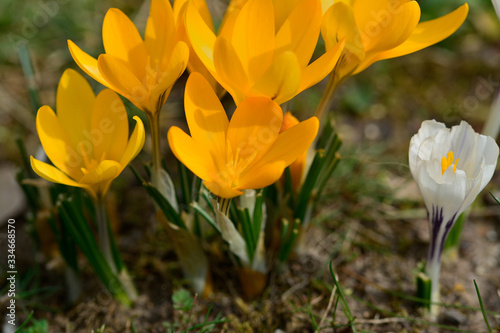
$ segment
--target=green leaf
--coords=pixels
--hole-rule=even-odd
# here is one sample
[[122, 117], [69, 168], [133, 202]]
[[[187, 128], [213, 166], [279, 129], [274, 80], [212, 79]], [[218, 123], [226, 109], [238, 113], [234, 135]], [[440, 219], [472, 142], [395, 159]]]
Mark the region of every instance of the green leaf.
[[136, 177], [141, 183], [151, 197], [162, 211], [167, 219], [172, 223], [177, 226], [186, 230], [188, 230], [182, 218], [179, 213], [161, 193], [155, 188], [153, 184], [146, 182], [134, 167], [130, 166], [131, 170]]
[[316, 153], [307, 174], [304, 182], [299, 192], [296, 206], [290, 206], [295, 213], [294, 218], [299, 219], [303, 224], [307, 224], [318, 200], [325, 186], [335, 169], [340, 158], [338, 151], [342, 142], [334, 130], [333, 121], [331, 120], [326, 122], [322, 135], [318, 143]]
[[254, 207], [253, 212], [253, 224], [252, 222], [253, 227], [254, 243], [258, 245], [259, 238], [261, 233], [261, 229], [264, 216], [263, 215], [263, 209], [265, 198], [267, 193], [266, 188], [264, 188], [257, 193]]
[[93, 232], [84, 216], [84, 214], [79, 205], [73, 198], [69, 198], [65, 196], [61, 196], [58, 201], [56, 206], [61, 217], [61, 221], [67, 229], [84, 255], [92, 266], [99, 277], [104, 284], [117, 300], [128, 306], [132, 303], [131, 302], [118, 278], [114, 275], [104, 257], [100, 251], [94, 237]]
[[193, 305], [193, 297], [191, 296], [189, 291], [185, 289], [179, 289], [173, 293], [172, 298], [173, 305], [175, 309], [180, 310], [186, 312], [190, 311]]
[[186, 230], [188, 230], [184, 222], [181, 217], [177, 211], [163, 195], [155, 188], [153, 184], [144, 182], [142, 184], [147, 191], [149, 195], [150, 195], [169, 221], [175, 225]]
[[214, 216], [209, 213], [197, 202], [194, 202], [191, 204], [195, 211], [196, 212], [208, 222], [220, 235], [221, 233], [220, 229], [216, 222]]

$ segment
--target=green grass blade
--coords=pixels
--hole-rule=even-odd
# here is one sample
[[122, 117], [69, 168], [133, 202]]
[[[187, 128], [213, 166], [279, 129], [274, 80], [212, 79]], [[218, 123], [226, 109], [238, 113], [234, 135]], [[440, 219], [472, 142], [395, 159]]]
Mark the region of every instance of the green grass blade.
[[335, 276], [335, 274], [333, 270], [333, 261], [331, 261], [330, 264], [330, 273], [331, 275], [340, 297], [342, 301], [345, 313], [348, 318], [350, 324], [354, 333], [357, 333], [357, 330], [354, 321], [355, 318], [352, 315], [349, 307], [342, 289], [341, 288]]
[[489, 192], [490, 194], [497, 203], [498, 204], [500, 205], [500, 200], [491, 192]]
[[36, 114], [38, 110], [41, 106], [40, 100], [38, 94], [38, 88], [36, 84], [35, 74], [33, 68], [28, 48], [24, 43], [19, 45], [19, 58], [24, 75], [26, 79], [27, 83], [28, 90], [33, 113]]
[[15, 333], [22, 332], [21, 330], [24, 328], [31, 319], [33, 315], [34, 311], [31, 311], [29, 315], [28, 314], [28, 318], [23, 322], [23, 324], [16, 329]]
[[475, 279], [473, 280], [478, 299], [483, 317], [486, 325], [488, 329], [488, 332], [492, 333], [493, 332], [489, 324], [488, 320], [484, 306], [479, 290], [476, 282]]

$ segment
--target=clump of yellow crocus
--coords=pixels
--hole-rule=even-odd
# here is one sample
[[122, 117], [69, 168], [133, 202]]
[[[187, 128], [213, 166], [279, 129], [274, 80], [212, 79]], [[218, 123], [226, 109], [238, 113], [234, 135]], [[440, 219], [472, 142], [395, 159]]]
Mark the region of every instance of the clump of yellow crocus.
[[125, 108], [119, 96], [111, 90], [105, 89], [95, 96], [88, 82], [74, 70], [68, 69], [63, 74], [58, 85], [56, 105], [57, 114], [46, 104], [39, 109], [36, 119], [36, 126], [39, 137], [46, 154], [54, 166], [31, 157], [31, 164], [34, 171], [40, 176], [48, 181], [83, 188], [96, 200], [102, 199], [108, 190], [111, 183], [142, 149], [145, 139], [145, 132], [143, 124], [139, 117], [135, 116], [136, 126], [129, 139], [129, 126]]
[[96, 218], [100, 248], [107, 263], [122, 285], [130, 301], [135, 301], [137, 294], [126, 269], [118, 271], [111, 248], [109, 229], [104, 202], [104, 198], [112, 182], [142, 149], [145, 139], [145, 128], [139, 117], [135, 116], [136, 125], [129, 139], [129, 124], [125, 107], [119, 96], [110, 89], [105, 89], [95, 96], [88, 82], [74, 70], [68, 69], [63, 73], [58, 86], [56, 102], [57, 114], [47, 105], [41, 107], [38, 111], [36, 119], [36, 127], [43, 149], [53, 165], [48, 164], [31, 157], [31, 167], [41, 177], [52, 182], [83, 188], [92, 196], [95, 202]]
[[277, 181], [283, 173], [284, 169], [304, 153], [316, 136], [319, 124], [315, 116], [280, 133], [283, 120], [283, 112], [275, 102], [265, 97], [250, 97], [240, 103], [229, 121], [219, 100], [204, 77], [198, 73], [192, 73], [187, 82], [185, 93], [185, 111], [191, 137], [177, 127], [172, 127], [168, 133], [169, 144], [175, 156], [195, 174], [203, 180], [206, 187], [218, 197], [229, 199], [242, 194], [244, 189], [260, 189]]
[[70, 40], [68, 42], [69, 48], [74, 60], [88, 75], [105, 86], [114, 90], [131, 101], [135, 105], [150, 117], [158, 112], [165, 102], [173, 85], [185, 70], [189, 56], [189, 50], [185, 43], [176, 39], [176, 27], [173, 13], [169, 0], [152, 0], [144, 38], [142, 38], [132, 21], [122, 12], [118, 9], [114, 8], [109, 9], [103, 21], [102, 35], [105, 52], [96, 59], [84, 52]]
[[215, 79], [232, 95], [237, 105], [248, 97], [267, 97], [279, 104], [286, 102], [302, 91], [320, 81], [332, 71], [341, 53], [343, 42], [338, 43], [315, 61], [310, 61], [319, 37], [322, 13], [320, 0], [307, 0], [274, 7], [272, 0], [248, 0], [243, 5], [239, 4], [226, 15], [223, 26], [217, 37], [208, 26], [194, 4], [188, 4], [186, 16], [186, 30], [194, 50]]

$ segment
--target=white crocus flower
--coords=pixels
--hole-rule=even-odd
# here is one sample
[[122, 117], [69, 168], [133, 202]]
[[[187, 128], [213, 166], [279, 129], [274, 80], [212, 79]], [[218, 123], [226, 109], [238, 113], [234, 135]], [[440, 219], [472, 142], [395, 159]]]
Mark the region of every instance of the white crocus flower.
[[[409, 162], [411, 173], [419, 188], [426, 205], [431, 234], [426, 271], [432, 282], [431, 291], [431, 300], [433, 304], [440, 301], [439, 282], [441, 256], [444, 243], [453, 225], [461, 213], [470, 206], [480, 192], [492, 178], [499, 154], [499, 148], [495, 141], [490, 137], [476, 133], [468, 123], [463, 121], [458, 125], [449, 129], [442, 123], [432, 120], [423, 122], [419, 131], [410, 141]], [[431, 316], [435, 317], [438, 310], [437, 306], [431, 304]]]
[[492, 0], [492, 3], [494, 7], [496, 13], [500, 20], [500, 0]]

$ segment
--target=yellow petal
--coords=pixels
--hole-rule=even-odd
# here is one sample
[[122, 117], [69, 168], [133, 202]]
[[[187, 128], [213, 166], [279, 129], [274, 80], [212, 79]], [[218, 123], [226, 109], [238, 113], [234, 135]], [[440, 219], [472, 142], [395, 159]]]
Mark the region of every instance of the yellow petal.
[[114, 90], [122, 95], [144, 112], [154, 112], [154, 110], [149, 110], [148, 97], [149, 99], [149, 93], [141, 82], [128, 68], [127, 64], [121, 60], [110, 55], [105, 54], [101, 54], [98, 59], [98, 65], [100, 71], [107, 81], [112, 83]]
[[301, 0], [289, 0], [285, 1], [279, 0], [273, 0], [274, 13], [275, 19], [275, 27], [276, 31], [279, 31], [282, 26]]
[[123, 169], [127, 165], [138, 155], [142, 148], [144, 144], [145, 140], [145, 133], [144, 124], [138, 116], [134, 116], [133, 118], [136, 122], [136, 125], [132, 134], [129, 139], [125, 150], [119, 161]]
[[289, 165], [291, 178], [292, 186], [294, 192], [298, 192], [302, 183], [303, 177], [304, 179], [304, 174], [307, 158], [307, 151], [306, 151], [293, 162]]
[[325, 14], [327, 10], [331, 7], [334, 2], [335, 4], [335, 0], [321, 0], [322, 7], [322, 11], [324, 15]]
[[200, 59], [210, 72], [214, 75], [215, 69], [213, 61], [213, 51], [216, 38], [215, 34], [205, 22], [203, 18], [198, 11], [195, 5], [192, 2], [188, 4], [186, 15], [186, 31], [191, 44]]
[[260, 97], [249, 97], [239, 104], [232, 117], [227, 132], [227, 139], [231, 147], [233, 154], [237, 154], [238, 149], [240, 158], [245, 159], [255, 154], [254, 160], [260, 159], [275, 141], [281, 127], [283, 117], [283, 113], [279, 105], [268, 98]]
[[110, 181], [117, 177], [121, 172], [123, 168], [117, 161], [107, 160], [103, 160], [94, 168], [88, 171], [88, 173], [83, 176], [78, 182], [82, 184], [93, 185], [103, 183]]
[[97, 185], [111, 181], [117, 177], [121, 172], [123, 168], [117, 161], [107, 160], [102, 160], [98, 165], [87, 172], [79, 181], [79, 183], [89, 185]]
[[[233, 27], [232, 39], [230, 41], [251, 82], [255, 82], [267, 69], [271, 63], [275, 47], [275, 37], [274, 14], [272, 2], [264, 0], [248, 0], [239, 12]], [[214, 54], [214, 62], [216, 60]]]
[[36, 174], [45, 179], [51, 182], [56, 183], [77, 187], [80, 187], [88, 189], [88, 186], [84, 184], [81, 184], [68, 177], [68, 176], [58, 169], [53, 166], [38, 160], [31, 156], [30, 161], [31, 161], [31, 165]]
[[284, 114], [283, 118], [282, 127], [281, 125], [280, 133], [298, 124], [299, 124], [299, 120], [295, 117], [294, 117], [290, 111], [288, 111]]
[[[187, 43], [189, 50], [189, 60], [187, 68], [190, 73], [199, 72], [207, 79], [212, 87], [216, 92], [219, 95], [223, 90], [216, 80], [197, 55], [188, 39], [185, 26], [185, 15], [186, 15], [188, 0], [176, 0], [174, 3], [174, 15], [176, 18], [176, 22], [178, 26], [177, 31], [177, 39]], [[190, 2], [193, 2], [205, 22], [210, 29], [214, 31], [212, 19], [205, 0], [195, 0]]]
[[373, 63], [380, 60], [394, 58], [415, 52], [441, 41], [453, 34], [463, 23], [467, 16], [469, 7], [466, 3], [452, 12], [437, 19], [419, 23], [409, 38], [402, 44], [392, 49], [374, 55], [363, 63], [361, 67], [356, 70], [356, 74], [361, 71]]
[[281, 177], [286, 166], [283, 161], [274, 161], [260, 167], [261, 166], [248, 169], [245, 173], [240, 176], [239, 181], [237, 188], [240, 189], [258, 189], [263, 188], [270, 185], [274, 183]]
[[190, 46], [189, 56], [189, 60], [187, 68], [190, 73], [198, 72], [202, 74], [207, 80], [210, 84], [212, 88], [218, 96], [221, 96], [225, 90], [222, 87], [208, 70], [200, 59]]
[[312, 117], [286, 130], [279, 134], [277, 139], [271, 147], [261, 159], [255, 162], [256, 163], [249, 168], [258, 170], [262, 168], [266, 168], [266, 165], [279, 161], [283, 162], [283, 168], [289, 165], [293, 162], [305, 152], [311, 144], [316, 136], [319, 126], [319, 122], [316, 117]]
[[[242, 7], [246, 4], [247, 0], [236, 1], [232, 0], [227, 9], [224, 15], [223, 20], [218, 30], [218, 34], [217, 38], [221, 37], [225, 38], [229, 41], [232, 41], [235, 23], [238, 21], [238, 17]], [[233, 3], [237, 3], [235, 7], [231, 7]]]
[[77, 65], [86, 73], [91, 77], [103, 85], [109, 88], [112, 88], [108, 82], [104, 79], [98, 69], [97, 60], [81, 50], [77, 45], [70, 40], [68, 40], [68, 47], [73, 58]]
[[[299, 2], [281, 27], [276, 36], [276, 46], [277, 52], [285, 50], [292, 50], [296, 55], [301, 68], [308, 65], [314, 51], [319, 35], [322, 15], [321, 8], [321, 4], [319, 0], [304, 0]], [[292, 5], [287, 3], [288, 6]]]
[[95, 96], [88, 82], [77, 72], [71, 69], [66, 69], [59, 82], [57, 90], [56, 104], [57, 116], [62, 127], [66, 133], [72, 147], [79, 147], [84, 141], [88, 141], [88, 135], [90, 131], [91, 114], [95, 99]]
[[96, 98], [91, 116], [91, 129], [86, 135], [86, 139], [91, 142], [94, 148], [94, 156], [98, 161], [103, 158], [111, 160], [119, 161], [123, 154], [127, 145], [129, 128], [126, 110], [120, 98], [116, 93], [109, 89], [105, 89], [100, 92]]
[[[58, 118], [49, 106], [42, 106], [38, 111], [36, 119], [36, 127], [43, 148], [49, 158], [56, 167], [74, 179], [79, 179], [82, 174], [80, 170], [83, 161], [79, 152], [75, 148], [70, 145], [66, 131], [61, 125]], [[91, 146], [87, 146], [86, 149], [91, 149]]]
[[185, 70], [189, 59], [189, 50], [185, 42], [179, 41], [176, 45], [171, 55], [170, 62], [158, 74], [158, 80], [153, 88], [152, 88], [149, 100], [150, 105], [156, 104], [159, 98], [162, 98], [163, 103], [160, 105], [156, 105], [160, 108], [166, 100], [172, 87]]
[[355, 21], [354, 12], [352, 8], [344, 2], [335, 2], [327, 11], [323, 17], [321, 30], [323, 39], [324, 39], [326, 48], [328, 50], [335, 46], [345, 37], [345, 51], [350, 52], [360, 60], [363, 60], [365, 56], [365, 52], [360, 33]]
[[237, 105], [244, 100], [250, 87], [249, 79], [243, 66], [234, 49], [227, 39], [223, 37], [219, 37], [215, 43], [214, 54], [214, 61], [216, 72], [214, 76], [217, 80], [231, 95]]
[[301, 80], [301, 72], [299, 63], [297, 57], [294, 52], [288, 50], [287, 52], [281, 53], [273, 62], [271, 66], [268, 70], [255, 84], [251, 89], [248, 95], [255, 96], [265, 96], [272, 99], [279, 104], [283, 103], [291, 99], [298, 93]]
[[204, 181], [203, 183], [208, 190], [215, 195], [224, 198], [232, 198], [240, 195], [244, 193], [243, 192], [239, 190], [233, 188], [229, 186], [229, 184], [219, 182], [211, 181]]
[[102, 33], [103, 37], [103, 42], [106, 53], [122, 61], [127, 64], [129, 70], [137, 77], [144, 77], [146, 69], [145, 65], [147, 60], [147, 52], [146, 47], [133, 22], [122, 12], [118, 9], [112, 7], [106, 14], [103, 23]]
[[[245, 4], [246, 4], [247, 0], [230, 0], [230, 1], [225, 12], [221, 23], [219, 29], [219, 35], [221, 35], [222, 31], [227, 27], [231, 27], [233, 26], [235, 22], [234, 18], [237, 17], [237, 14]], [[229, 29], [232, 30], [232, 28]]]
[[221, 170], [226, 163], [225, 159], [226, 133], [229, 123], [227, 116], [222, 105], [207, 81], [200, 73], [192, 73], [187, 81], [184, 95], [185, 111], [186, 118], [192, 138], [206, 151], [210, 152], [218, 166]]
[[217, 173], [213, 158], [208, 151], [204, 149], [204, 146], [200, 145], [178, 127], [172, 126], [168, 132], [168, 139], [171, 150], [177, 158], [180, 161], [196, 175], [202, 179], [209, 182], [213, 181], [214, 177]]
[[174, 15], [169, 0], [152, 0], [150, 6], [150, 10], [145, 32], [144, 42], [150, 56], [154, 58], [156, 62], [160, 63], [163, 57], [168, 57], [175, 44], [175, 28]]
[[186, 4], [189, 2], [193, 3], [197, 10], [200, 15], [211, 30], [214, 31], [214, 29], [212, 17], [207, 5], [206, 0], [175, 0], [173, 7], [173, 13], [175, 18], [178, 25], [184, 25], [183, 23], [185, 16], [185, 10], [187, 9]]
[[420, 7], [416, 1], [367, 0], [363, 1], [355, 1], [353, 7], [357, 24], [361, 34], [366, 53], [386, 51], [399, 45], [405, 41], [411, 34], [417, 25], [420, 18]]
[[324, 54], [304, 69], [302, 71], [301, 84], [300, 82], [299, 92], [300, 92], [312, 86], [320, 81], [328, 75], [335, 67], [342, 53], [345, 43], [343, 40], [336, 45], [337, 46], [331, 48]]

